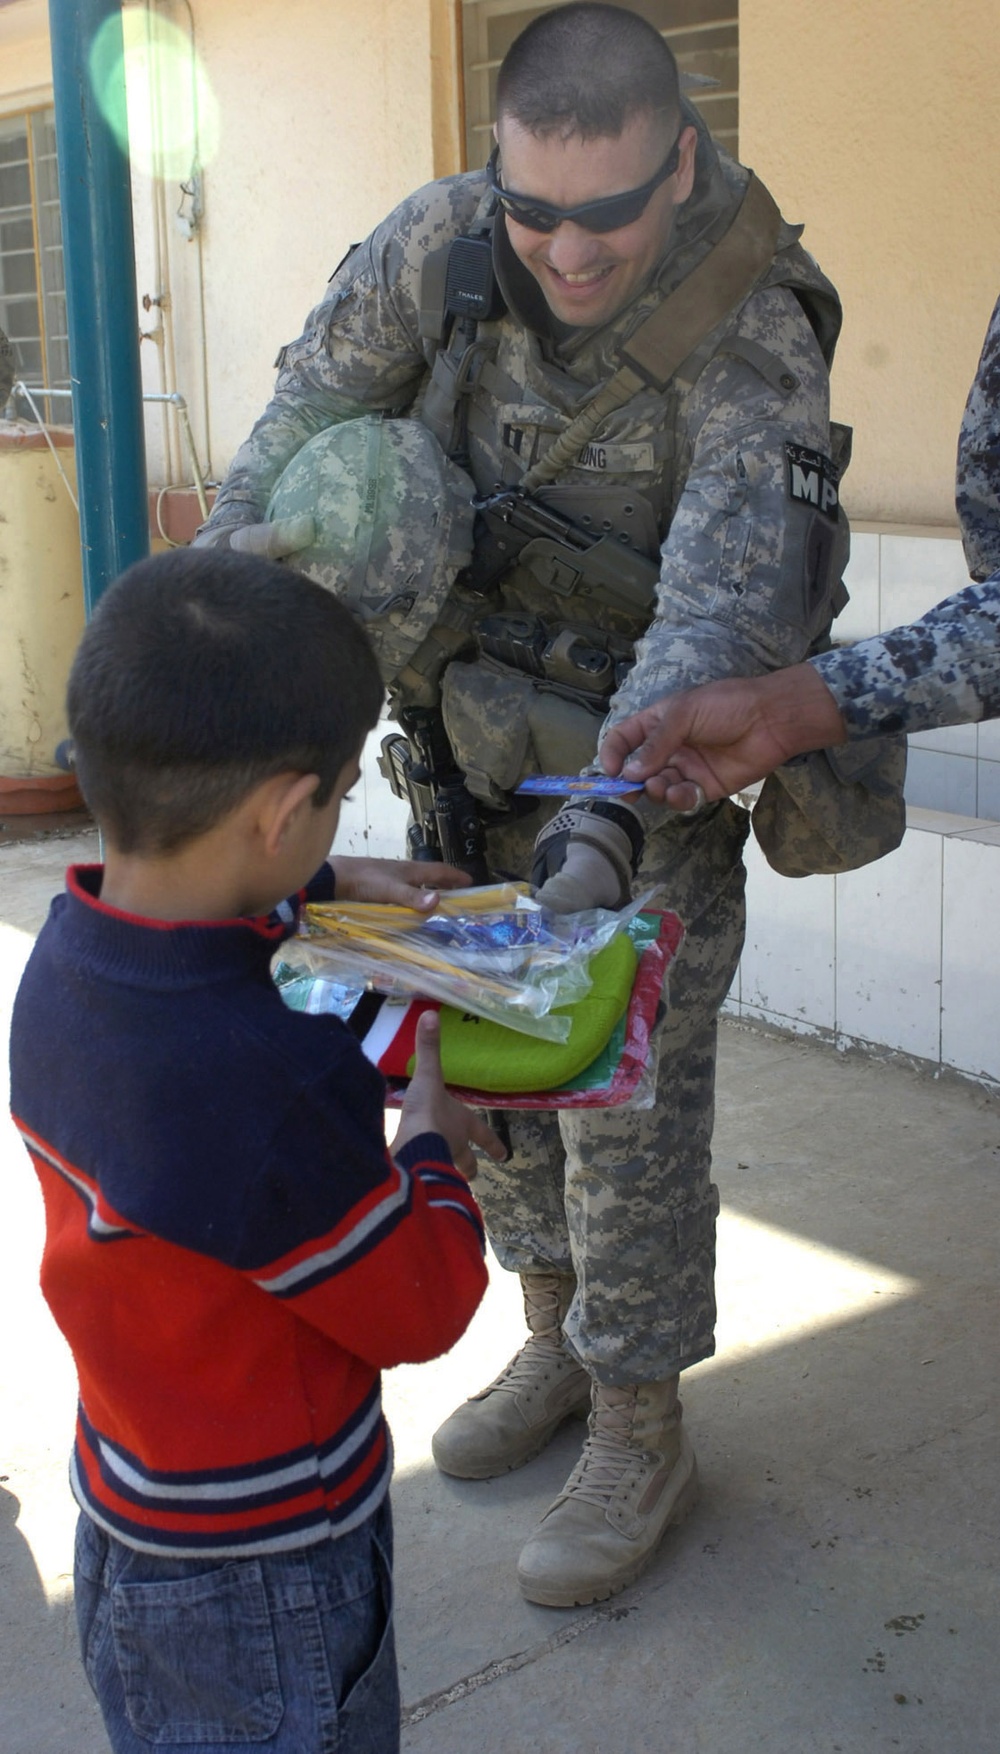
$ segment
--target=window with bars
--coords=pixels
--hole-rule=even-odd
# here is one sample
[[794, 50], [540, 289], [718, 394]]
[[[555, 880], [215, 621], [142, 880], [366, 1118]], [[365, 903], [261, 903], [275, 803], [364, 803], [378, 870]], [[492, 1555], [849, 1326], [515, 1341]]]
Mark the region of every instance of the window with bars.
[[[642, 16], [659, 30], [674, 52], [681, 74], [690, 76], [685, 94], [700, 110], [714, 138], [736, 157], [738, 145], [738, 0], [627, 0], [628, 8]], [[466, 165], [474, 170], [485, 163], [491, 149], [497, 72], [508, 46], [534, 18], [551, 9], [553, 5], [529, 5], [523, 0], [463, 0], [462, 13]]]
[[[70, 378], [54, 118], [52, 108], [0, 117], [0, 326], [8, 336], [14, 349], [15, 374], [30, 387], [69, 388]], [[62, 397], [46, 408], [46, 418], [66, 420], [68, 404]], [[31, 411], [14, 396], [14, 412], [31, 419]]]

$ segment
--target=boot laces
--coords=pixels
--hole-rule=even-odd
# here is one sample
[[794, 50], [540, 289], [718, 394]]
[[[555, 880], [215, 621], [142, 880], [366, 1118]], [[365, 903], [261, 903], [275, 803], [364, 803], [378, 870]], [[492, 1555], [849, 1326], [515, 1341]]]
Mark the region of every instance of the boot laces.
[[[631, 1446], [635, 1399], [628, 1391], [600, 1390], [591, 1418], [591, 1427], [580, 1458], [567, 1483], [564, 1494], [606, 1510], [626, 1474], [645, 1454]], [[610, 1396], [622, 1396], [621, 1401], [613, 1401]]]
[[540, 1379], [578, 1367], [565, 1349], [560, 1320], [560, 1294], [562, 1286], [559, 1276], [540, 1273], [521, 1276], [525, 1313], [530, 1332], [526, 1341], [498, 1375], [475, 1399], [497, 1391], [517, 1394], [524, 1388], [538, 1388]]
[[543, 1373], [575, 1364], [562, 1344], [559, 1330], [554, 1329], [549, 1333], [532, 1335], [482, 1393], [482, 1395], [497, 1391], [517, 1393], [523, 1388], [537, 1385], [540, 1368]]

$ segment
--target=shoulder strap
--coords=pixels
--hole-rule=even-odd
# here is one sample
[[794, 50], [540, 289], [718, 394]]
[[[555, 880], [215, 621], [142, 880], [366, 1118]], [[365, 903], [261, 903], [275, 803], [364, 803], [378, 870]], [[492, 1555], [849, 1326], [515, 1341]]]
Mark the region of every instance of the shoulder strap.
[[668, 295], [620, 348], [621, 367], [519, 483], [528, 493], [553, 480], [596, 434], [606, 417], [645, 387], [665, 388], [679, 367], [703, 339], [745, 299], [773, 262], [781, 222], [779, 210], [765, 187], [752, 172], [742, 201], [725, 233], [687, 277]]

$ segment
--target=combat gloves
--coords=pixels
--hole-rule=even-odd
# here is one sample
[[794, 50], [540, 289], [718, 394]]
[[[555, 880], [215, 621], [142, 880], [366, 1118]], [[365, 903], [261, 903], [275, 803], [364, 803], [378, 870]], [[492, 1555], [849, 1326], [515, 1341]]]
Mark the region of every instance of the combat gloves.
[[644, 834], [639, 816], [625, 804], [591, 800], [582, 804], [569, 804], [558, 812], [538, 835], [535, 843], [531, 879], [538, 902], [558, 913], [580, 912], [595, 908], [619, 910], [631, 900], [631, 884], [642, 854]]
[[314, 520], [308, 515], [300, 515], [281, 519], [255, 523], [210, 527], [199, 532], [193, 545], [210, 547], [274, 561], [285, 559], [313, 545], [315, 538]]

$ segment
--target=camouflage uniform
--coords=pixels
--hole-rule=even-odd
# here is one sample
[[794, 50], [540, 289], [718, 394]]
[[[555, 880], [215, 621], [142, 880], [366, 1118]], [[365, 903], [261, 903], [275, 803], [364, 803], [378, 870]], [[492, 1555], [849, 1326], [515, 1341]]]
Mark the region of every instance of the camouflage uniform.
[[975, 379], [969, 393], [959, 437], [956, 485], [956, 503], [969, 572], [979, 583], [953, 595], [914, 623], [812, 660], [836, 699], [852, 738], [898, 730], [911, 733], [1000, 716], [1000, 299], [990, 319]]
[[956, 503], [967, 562], [972, 579], [983, 581], [1000, 570], [1000, 299], [991, 316], [975, 378], [969, 394], [960, 431], [957, 462]]
[[915, 732], [1000, 716], [1000, 571], [993, 578], [955, 594], [914, 623], [811, 660], [836, 698], [852, 738], [893, 731]]
[[[637, 658], [619, 692], [590, 719], [579, 766], [592, 761], [600, 727], [679, 689], [723, 675], [753, 675], [802, 660], [830, 622], [829, 588], [816, 572], [819, 512], [795, 487], [805, 461], [829, 451], [828, 368], [840, 323], [837, 295], [785, 224], [771, 269], [662, 392], [646, 389], [621, 408], [558, 483], [574, 491], [617, 485], [626, 504], [651, 506], [654, 553], [665, 530], [657, 604], [639, 620], [609, 609], [590, 612], [604, 635], [638, 639]], [[726, 800], [687, 820], [659, 810], [650, 816], [639, 884], [663, 883], [662, 899], [683, 917], [687, 936], [670, 978], [670, 1007], [660, 1035], [656, 1104], [651, 1110], [512, 1117], [513, 1159], [482, 1170], [478, 1186], [497, 1256], [509, 1268], [574, 1270], [578, 1289], [566, 1326], [570, 1343], [593, 1376], [610, 1385], [665, 1380], [714, 1351], [714, 1237], [718, 1195], [710, 1179], [716, 1016], [734, 975], [742, 944], [746, 812]], [[282, 350], [274, 398], [235, 459], [212, 514], [211, 527], [259, 519], [290, 456], [323, 426], [374, 410], [430, 415], [437, 343], [421, 334], [420, 298], [423, 261], [491, 209], [483, 177], [479, 173], [445, 180], [416, 192], [343, 262], [300, 339]], [[499, 223], [494, 236], [496, 267], [509, 309], [477, 331], [485, 353], [468, 401], [468, 449], [472, 476], [481, 490], [517, 479], [616, 368], [617, 345], [707, 253], [741, 200], [748, 173], [717, 150], [691, 110], [684, 112], [699, 133], [695, 189], [678, 217], [657, 281], [600, 330], [553, 330], [535, 282], [520, 271]], [[477, 684], [462, 701], [464, 664], [453, 663], [445, 676], [450, 733], [465, 725], [497, 785], [509, 789], [527, 755], [510, 742], [524, 725], [523, 675], [495, 671], [492, 696]], [[494, 869], [527, 873], [534, 837], [552, 809], [494, 819], [487, 835]], [[567, 615], [522, 569], [503, 580], [503, 607]]]

